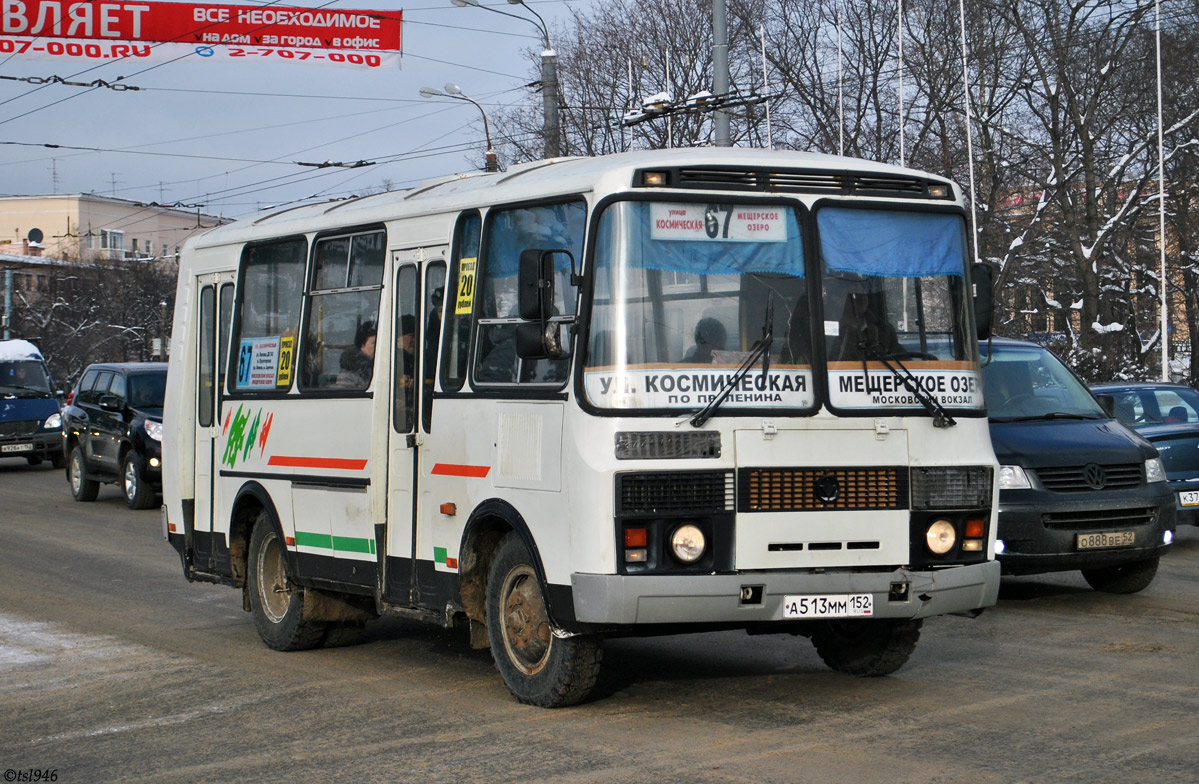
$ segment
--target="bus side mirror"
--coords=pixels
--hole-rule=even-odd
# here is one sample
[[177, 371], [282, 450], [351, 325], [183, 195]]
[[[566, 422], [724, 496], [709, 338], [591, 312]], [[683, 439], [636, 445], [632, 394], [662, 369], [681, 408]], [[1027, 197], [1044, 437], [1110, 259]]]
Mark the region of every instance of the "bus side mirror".
[[577, 285], [573, 255], [567, 250], [526, 249], [520, 253], [518, 277], [518, 308], [520, 318], [530, 323], [519, 324], [516, 329], [517, 355], [522, 359], [560, 359], [569, 356], [571, 350], [563, 343], [560, 323], [549, 321], [554, 314], [555, 270], [554, 257], [562, 253], [570, 262], [572, 284]]
[[553, 261], [553, 252], [536, 249], [526, 249], [520, 253], [519, 266], [518, 295], [519, 317], [525, 320], [543, 320], [552, 314], [554, 294]]
[[977, 335], [978, 340], [985, 340], [990, 337], [992, 324], [994, 276], [991, 266], [981, 263], [974, 263], [971, 267], [971, 284]]

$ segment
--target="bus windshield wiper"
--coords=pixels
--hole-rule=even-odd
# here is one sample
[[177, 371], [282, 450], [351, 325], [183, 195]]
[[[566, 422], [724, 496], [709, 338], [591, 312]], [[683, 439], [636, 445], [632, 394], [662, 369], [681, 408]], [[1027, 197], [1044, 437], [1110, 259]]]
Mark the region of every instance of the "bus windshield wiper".
[[942, 405], [920, 387], [918, 380], [903, 364], [894, 353], [888, 354], [883, 351], [877, 342], [868, 342], [864, 340], [859, 343], [859, 348], [863, 351], [863, 355], [880, 362], [894, 375], [900, 379], [906, 389], [916, 398], [932, 417], [934, 426], [940, 428], [955, 426], [957, 422]]
[[769, 351], [773, 338], [773, 303], [772, 298], [767, 302], [766, 319], [762, 329], [763, 337], [752, 346], [749, 355], [724, 386], [721, 393], [690, 418], [689, 423], [696, 428], [702, 427], [715, 413], [718, 408], [747, 374], [760, 357], [762, 361], [762, 373], [764, 377], [768, 373], [770, 358]]

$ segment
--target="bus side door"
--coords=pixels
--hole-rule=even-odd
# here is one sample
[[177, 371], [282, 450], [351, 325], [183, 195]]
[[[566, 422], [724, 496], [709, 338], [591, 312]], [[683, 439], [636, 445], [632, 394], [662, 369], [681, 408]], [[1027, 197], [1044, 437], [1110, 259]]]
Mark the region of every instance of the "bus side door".
[[[197, 326], [196, 410], [194, 442], [195, 510], [193, 526], [192, 546], [196, 568], [206, 571], [215, 567], [219, 549], [213, 545], [213, 513], [216, 488], [214, 469], [217, 460], [216, 443], [222, 432], [221, 407], [222, 387], [225, 376], [234, 287], [232, 272], [198, 276], [196, 284], [199, 295]], [[228, 542], [219, 550], [227, 561]]]
[[[395, 280], [393, 318], [392, 401], [388, 442], [387, 510], [382, 589], [384, 600], [408, 606], [429, 606], [429, 601], [422, 601], [422, 588], [417, 567], [417, 525], [421, 445], [428, 435], [438, 344], [441, 328], [441, 311], [445, 280], [444, 246], [398, 251], [394, 257]], [[422, 282], [420, 262], [425, 262]]]

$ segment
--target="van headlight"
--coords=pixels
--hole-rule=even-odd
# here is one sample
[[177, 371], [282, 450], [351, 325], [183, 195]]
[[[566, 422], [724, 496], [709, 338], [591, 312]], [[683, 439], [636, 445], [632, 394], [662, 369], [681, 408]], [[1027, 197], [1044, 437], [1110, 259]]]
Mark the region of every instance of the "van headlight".
[[60, 413], [54, 413], [45, 420], [42, 424], [42, 429], [47, 430], [60, 430], [62, 426], [62, 419]]
[[1166, 473], [1163, 463], [1159, 457], [1155, 457], [1145, 461], [1145, 472], [1147, 483], [1163, 482], [1167, 480]]
[[148, 437], [155, 441], [161, 442], [162, 438], [163, 428], [161, 423], [146, 419], [144, 423], [144, 430]]
[[999, 470], [999, 490], [1031, 489], [1031, 483], [1024, 469], [1020, 466], [1008, 465], [1002, 465]]

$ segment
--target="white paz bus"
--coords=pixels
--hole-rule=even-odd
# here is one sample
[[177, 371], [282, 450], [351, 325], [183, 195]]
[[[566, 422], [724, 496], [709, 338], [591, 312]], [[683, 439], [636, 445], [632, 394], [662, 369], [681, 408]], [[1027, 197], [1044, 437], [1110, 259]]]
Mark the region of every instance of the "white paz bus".
[[520, 702], [556, 707], [584, 700], [596, 681], [604, 637], [732, 629], [809, 636], [823, 660], [836, 671], [869, 676], [896, 671], [913, 651], [923, 617], [976, 612], [997, 600], [995, 463], [980, 391], [978, 335], [988, 329], [989, 303], [976, 312], [962, 195], [952, 182], [920, 172], [843, 158], [761, 150], [691, 149], [543, 161], [426, 183], [414, 189], [279, 211], [212, 230], [188, 242], [180, 264], [164, 430], [164, 533], [180, 555], [186, 578], [238, 587], [263, 641], [277, 650], [354, 642], [366, 622], [383, 614], [469, 628], [471, 645], [490, 648], [504, 683]]

